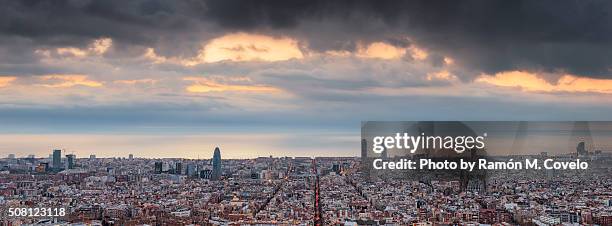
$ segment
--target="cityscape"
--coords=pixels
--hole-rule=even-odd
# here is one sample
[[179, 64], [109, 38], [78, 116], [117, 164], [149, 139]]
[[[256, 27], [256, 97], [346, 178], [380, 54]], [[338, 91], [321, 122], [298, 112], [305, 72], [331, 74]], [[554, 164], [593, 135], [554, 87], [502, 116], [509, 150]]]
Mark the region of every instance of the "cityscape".
[[592, 0], [557, 1], [547, 0], [430, 1], [314, 0], [198, 0], [176, 1], [148, 0], [8, 0], [0, 5], [0, 226], [180, 226], [292, 225], [315, 226], [612, 226], [612, 1]]
[[[612, 155], [607, 152], [587, 152], [582, 142], [575, 153], [557, 156], [556, 158], [580, 158], [592, 162], [589, 172], [567, 171], [518, 172], [510, 170], [496, 170], [489, 173], [486, 187], [465, 186], [459, 181], [430, 181], [399, 179], [382, 175], [374, 177], [360, 170], [360, 157], [260, 157], [253, 159], [222, 159], [222, 150], [218, 147], [213, 150], [211, 159], [154, 159], [139, 157], [129, 154], [125, 157], [99, 158], [93, 155], [83, 159], [56, 149], [46, 159], [34, 156], [20, 157], [10, 154], [0, 161], [0, 202], [2, 211], [0, 217], [2, 225], [263, 225], [530, 225], [612, 225]], [[12, 217], [7, 215], [7, 208], [65, 208], [65, 215], [54, 217]], [[498, 156], [493, 158], [549, 158], [546, 153], [528, 156]]]

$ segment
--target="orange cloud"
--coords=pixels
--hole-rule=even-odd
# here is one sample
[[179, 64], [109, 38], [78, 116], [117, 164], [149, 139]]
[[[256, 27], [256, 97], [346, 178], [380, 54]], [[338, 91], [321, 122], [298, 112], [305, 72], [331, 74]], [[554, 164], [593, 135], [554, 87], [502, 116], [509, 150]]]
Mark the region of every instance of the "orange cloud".
[[476, 82], [481, 82], [506, 87], [518, 87], [526, 91], [541, 92], [590, 92], [612, 94], [612, 79], [599, 79], [579, 77], [574, 75], [564, 75], [559, 78], [555, 84], [551, 83], [539, 77], [534, 73], [519, 71], [500, 72], [493, 76], [487, 75], [483, 75], [476, 79]]
[[[411, 58], [418, 60], [422, 60], [426, 59], [429, 55], [426, 51], [414, 45], [407, 48], [399, 47], [383, 42], [373, 42], [366, 46], [362, 45], [361, 44], [357, 46], [356, 56], [364, 58], [372, 58], [383, 59], [387, 60], [398, 59], [402, 57], [406, 54], [410, 54]], [[345, 52], [328, 51], [327, 54], [334, 56], [346, 56]]]
[[335, 57], [347, 57], [352, 55], [353, 54], [349, 51], [345, 50], [330, 50], [323, 52], [327, 55]]
[[300, 59], [305, 57], [300, 49], [297, 41], [287, 37], [280, 37], [280, 38], [262, 35], [243, 33], [233, 33], [212, 40], [205, 45], [197, 58], [204, 62], [216, 62], [228, 60], [231, 61], [281, 61], [293, 59]]
[[258, 92], [273, 93], [280, 92], [280, 89], [271, 86], [263, 85], [255, 84], [257, 85], [247, 85], [229, 84], [221, 82], [216, 81], [212, 79], [199, 77], [187, 77], [182, 80], [188, 81], [192, 81], [194, 83], [185, 89], [189, 92], [199, 93], [214, 92], [236, 91], [245, 92]]
[[141, 84], [155, 84], [159, 81], [158, 80], [152, 79], [138, 79], [136, 80], [117, 80], [113, 81], [113, 83], [118, 84], [130, 85]]
[[235, 33], [222, 36], [211, 40], [201, 48], [197, 56], [190, 58], [168, 57], [158, 55], [153, 48], [148, 48], [143, 55], [144, 58], [151, 60], [154, 64], [167, 63], [179, 64], [185, 66], [193, 66], [204, 63], [211, 63], [223, 61], [281, 61], [293, 59], [302, 59], [304, 56], [296, 40], [285, 37], [278, 38], [269, 36], [244, 33]]
[[0, 88], [3, 87], [5, 87], [11, 84], [11, 83], [17, 79], [16, 77], [8, 76], [0, 76]]
[[72, 47], [64, 47], [62, 48], [57, 48], [56, 50], [57, 54], [64, 56], [80, 57], [84, 57], [88, 55], [87, 51], [78, 48]]
[[390, 59], [396, 59], [400, 58], [408, 51], [404, 48], [397, 47], [383, 42], [375, 42], [366, 46], [360, 45], [358, 46], [356, 55], [359, 57], [367, 58]]
[[457, 78], [456, 76], [445, 70], [444, 70], [437, 72], [428, 74], [426, 78], [426, 79], [430, 81], [437, 80], [444, 80], [448, 81], [452, 80], [456, 80]]
[[97, 39], [92, 42], [89, 47], [89, 51], [93, 52], [99, 55], [106, 53], [108, 50], [112, 45], [112, 39], [108, 38], [99, 38], [101, 39]]
[[418, 60], [422, 60], [426, 59], [429, 55], [426, 51], [413, 45], [408, 48], [408, 49], [410, 52], [412, 58]]
[[446, 65], [453, 65], [454, 63], [454, 59], [449, 57], [444, 57], [444, 59], [443, 59]]
[[[213, 39], [204, 44], [196, 56], [187, 58], [179, 57], [168, 57], [157, 54], [154, 48], [147, 48], [143, 54], [143, 58], [147, 59], [156, 64], [166, 63], [177, 64], [185, 66], [193, 66], [206, 63], [211, 63], [225, 61], [245, 62], [246, 61], [264, 61], [268, 62], [289, 60], [294, 59], [301, 59], [311, 56], [317, 56], [321, 54], [334, 57], [356, 57], [388, 60], [399, 59], [408, 54], [414, 59], [419, 60], [425, 60], [429, 55], [429, 53], [415, 45], [405, 48], [392, 45], [385, 42], [373, 42], [366, 45], [362, 44], [358, 44], [356, 51], [336, 50], [331, 50], [323, 52], [319, 52], [308, 50], [305, 54], [302, 50], [306, 47], [300, 47], [298, 40], [287, 37], [277, 37], [255, 34], [244, 33], [242, 32], [229, 34]], [[452, 59], [445, 58], [446, 64], [453, 64]]]
[[143, 53], [144, 58], [151, 60], [152, 62], [156, 64], [163, 63], [167, 62], [168, 60], [166, 57], [160, 56], [155, 52], [155, 49], [151, 48], [147, 48], [145, 51], [144, 55]]
[[100, 82], [88, 79], [89, 76], [76, 74], [72, 75], [64, 74], [55, 74], [51, 75], [42, 76], [40, 79], [44, 81], [50, 81], [54, 83], [48, 84], [38, 84], [45, 87], [54, 88], [64, 88], [76, 86], [99, 87], [104, 85]]

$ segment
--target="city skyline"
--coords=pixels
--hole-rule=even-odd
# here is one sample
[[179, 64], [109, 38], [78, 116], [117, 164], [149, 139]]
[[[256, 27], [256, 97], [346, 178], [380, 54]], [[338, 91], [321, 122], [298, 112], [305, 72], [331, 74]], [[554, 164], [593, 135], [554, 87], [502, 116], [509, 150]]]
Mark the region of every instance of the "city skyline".
[[93, 158], [78, 160], [73, 169], [52, 169], [45, 160], [17, 159], [0, 159], [0, 204], [10, 209], [21, 208], [28, 204], [35, 209], [40, 205], [54, 210], [53, 215], [32, 217], [12, 216], [10, 211], [0, 211], [0, 222], [6, 224], [51, 223], [63, 225], [72, 224], [199, 224], [227, 225], [240, 224], [306, 225], [358, 224], [362, 225], [451, 224], [486, 224], [503, 223], [513, 225], [558, 225], [562, 223], [608, 225], [612, 223], [609, 166], [612, 154], [597, 154], [590, 162], [594, 168], [587, 170], [489, 170], [485, 184], [469, 178], [457, 177], [435, 180], [418, 172], [415, 179], [401, 178], [402, 174], [380, 174], [373, 176], [360, 170], [360, 161], [355, 158], [274, 158], [266, 157], [240, 160], [222, 159], [220, 178], [212, 178], [215, 164], [212, 160], [117, 158], [113, 159]]

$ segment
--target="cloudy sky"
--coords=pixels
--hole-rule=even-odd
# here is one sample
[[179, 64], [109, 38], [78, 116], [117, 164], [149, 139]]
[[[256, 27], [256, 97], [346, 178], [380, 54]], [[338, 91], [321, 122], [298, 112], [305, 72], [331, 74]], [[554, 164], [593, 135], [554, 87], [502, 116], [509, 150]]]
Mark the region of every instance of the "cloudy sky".
[[220, 146], [224, 157], [239, 158], [263, 155], [314, 156], [358, 156], [360, 122], [368, 120], [612, 120], [612, 3], [605, 1], [269, 1], [163, 1], [159, 0], [117, 1], [29, 1], [1, 1], [0, 14], [0, 154], [47, 156], [51, 148], [63, 148], [80, 156], [127, 156], [209, 158], [215, 146]]

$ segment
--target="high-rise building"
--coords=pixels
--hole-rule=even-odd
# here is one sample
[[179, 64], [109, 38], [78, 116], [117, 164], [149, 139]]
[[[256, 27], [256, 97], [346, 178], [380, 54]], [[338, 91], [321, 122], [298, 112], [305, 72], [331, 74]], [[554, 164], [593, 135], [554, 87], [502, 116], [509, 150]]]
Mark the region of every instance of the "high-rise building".
[[61, 150], [57, 149], [53, 151], [53, 168], [56, 169], [62, 169]]
[[579, 142], [576, 148], [577, 152], [578, 155], [580, 156], [584, 156], [588, 155], [588, 151], [586, 150], [586, 146], [584, 141], [580, 142]]
[[383, 151], [380, 156], [382, 159], [388, 159], [388, 152], [387, 147], [383, 145]]
[[129, 154], [128, 158], [129, 160], [133, 160], [133, 156], [134, 158], [133, 154]]
[[66, 154], [67, 162], [67, 168], [70, 169], [74, 169], [74, 168], [76, 157], [74, 154], [68, 154], [67, 156]]
[[214, 179], [212, 178], [214, 173], [209, 169], [205, 169], [200, 171], [200, 178], [205, 179]]
[[361, 169], [360, 169], [364, 176], [364, 177], [369, 179], [370, 177], [371, 164], [371, 160], [368, 155], [368, 143], [366, 139], [362, 139], [361, 142]]
[[91, 160], [95, 160], [96, 159], [96, 155], [92, 154], [93, 155], [90, 155], [89, 159]]
[[47, 172], [49, 169], [49, 163], [45, 162], [43, 162], [38, 165], [42, 168], [38, 168], [40, 169], [36, 172]]
[[154, 170], [155, 174], [161, 174], [162, 172], [163, 163], [161, 162], [155, 162]]
[[15, 158], [15, 154], [8, 154], [8, 158], [10, 159], [14, 159]]
[[214, 151], [212, 162], [213, 168], [212, 172], [211, 179], [216, 180], [220, 179], [222, 173], [221, 170], [222, 166], [221, 165], [221, 155], [219, 147], [216, 147]]
[[182, 163], [180, 162], [176, 162], [175, 165], [175, 174], [179, 175], [182, 174]]
[[332, 171], [336, 173], [340, 173], [341, 169], [340, 164], [338, 163], [334, 163], [332, 166]]
[[168, 173], [171, 169], [172, 167], [170, 162], [162, 162], [162, 172], [164, 173]]
[[197, 171], [196, 171], [197, 169], [195, 164], [188, 164], [186, 167], [186, 175], [190, 176], [192, 177], [197, 175]]
[[361, 158], [366, 158], [368, 155], [368, 150], [367, 143], [366, 139], [362, 139], [361, 142]]

